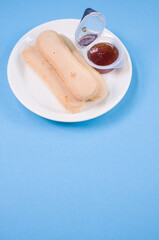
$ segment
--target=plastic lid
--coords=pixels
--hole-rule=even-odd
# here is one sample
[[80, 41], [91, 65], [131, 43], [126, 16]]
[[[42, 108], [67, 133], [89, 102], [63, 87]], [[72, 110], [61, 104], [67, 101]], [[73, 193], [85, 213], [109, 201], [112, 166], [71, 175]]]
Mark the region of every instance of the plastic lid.
[[101, 35], [104, 29], [105, 25], [105, 17], [100, 13], [90, 8], [87, 8], [84, 12], [84, 13], [75, 34], [75, 39], [76, 45], [80, 48], [84, 48], [94, 41], [97, 38]]

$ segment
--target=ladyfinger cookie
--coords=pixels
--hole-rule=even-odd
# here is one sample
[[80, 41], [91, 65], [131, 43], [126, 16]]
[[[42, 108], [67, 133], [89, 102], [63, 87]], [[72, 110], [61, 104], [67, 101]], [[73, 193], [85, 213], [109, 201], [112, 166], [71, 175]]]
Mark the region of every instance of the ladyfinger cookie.
[[31, 67], [42, 79], [48, 86], [53, 93], [60, 102], [69, 112], [74, 113], [80, 111], [84, 105], [84, 101], [81, 101], [75, 98], [70, 92], [66, 86], [61, 78], [54, 69], [45, 59], [39, 52], [35, 46], [31, 46], [24, 50], [22, 54], [24, 59]]
[[89, 71], [87, 67], [80, 63], [79, 62], [74, 56], [64, 42], [60, 36], [55, 31], [51, 30], [48, 30], [43, 32], [38, 36], [36, 41], [36, 45], [38, 49], [42, 55], [53, 67], [57, 72], [59, 75], [63, 80], [65, 84], [71, 92], [74, 97], [80, 100], [87, 100], [92, 99], [95, 95], [96, 97], [98, 90], [99, 92], [99, 85], [98, 81], [94, 75]]

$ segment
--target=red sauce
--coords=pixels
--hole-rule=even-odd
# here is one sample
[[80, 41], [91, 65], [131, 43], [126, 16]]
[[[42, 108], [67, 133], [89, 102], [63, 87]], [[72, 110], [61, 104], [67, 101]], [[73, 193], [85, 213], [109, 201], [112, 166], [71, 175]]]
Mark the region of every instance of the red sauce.
[[91, 61], [95, 64], [100, 66], [104, 66], [109, 65], [116, 61], [119, 55], [118, 49], [112, 44], [110, 43], [97, 43], [99, 44], [95, 44], [88, 52], [87, 55], [90, 61]]

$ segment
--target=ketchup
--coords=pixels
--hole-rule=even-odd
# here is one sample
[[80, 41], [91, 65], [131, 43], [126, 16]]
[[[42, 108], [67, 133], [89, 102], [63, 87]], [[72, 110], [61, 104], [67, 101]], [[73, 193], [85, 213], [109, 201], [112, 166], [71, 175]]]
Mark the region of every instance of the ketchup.
[[109, 65], [116, 61], [119, 55], [118, 49], [112, 44], [110, 43], [97, 43], [99, 44], [95, 44], [88, 52], [87, 55], [90, 61], [91, 61], [95, 64], [100, 66], [104, 66]]

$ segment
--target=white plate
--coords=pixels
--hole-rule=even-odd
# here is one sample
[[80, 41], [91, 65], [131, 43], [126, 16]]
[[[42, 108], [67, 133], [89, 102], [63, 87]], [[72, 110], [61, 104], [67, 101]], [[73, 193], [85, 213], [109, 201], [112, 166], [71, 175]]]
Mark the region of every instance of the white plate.
[[[30, 45], [34, 43], [36, 38], [39, 34], [41, 32], [48, 29], [52, 29], [67, 36], [74, 42], [75, 31], [80, 21], [76, 19], [63, 19], [45, 23], [33, 29], [24, 35], [18, 42], [15, 46], [10, 56], [8, 64], [8, 80], [11, 88], [13, 92], [19, 101], [26, 107], [33, 112], [45, 118], [57, 121], [66, 122], [75, 122], [88, 120], [99, 116], [105, 113], [111, 109], [122, 99], [126, 92], [129, 86], [131, 80], [132, 72], [132, 66], [130, 57], [124, 45], [123, 45], [125, 53], [126, 61], [125, 67], [122, 69], [114, 70], [111, 72], [103, 75], [109, 89], [109, 94], [107, 98], [99, 100], [86, 103], [84, 108], [78, 113], [72, 114], [67, 112], [64, 108], [52, 94], [51, 92], [36, 73], [25, 63], [22, 57], [21, 53], [23, 49]], [[103, 34], [108, 34], [113, 35], [111, 32], [105, 29]]]

